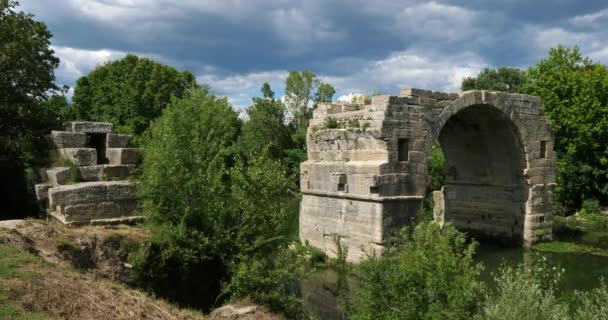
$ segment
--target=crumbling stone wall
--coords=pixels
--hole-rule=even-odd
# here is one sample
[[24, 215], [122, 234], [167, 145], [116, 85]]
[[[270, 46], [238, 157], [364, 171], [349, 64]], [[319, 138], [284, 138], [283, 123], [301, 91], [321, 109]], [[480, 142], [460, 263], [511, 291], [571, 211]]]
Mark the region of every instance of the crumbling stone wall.
[[300, 214], [300, 238], [334, 255], [336, 236], [349, 250], [348, 260], [357, 261], [369, 253], [381, 251], [386, 239], [413, 219], [420, 209], [428, 181], [427, 164], [433, 144], [440, 143], [446, 159], [444, 188], [434, 193], [436, 221], [450, 221], [460, 229], [473, 232], [477, 235], [528, 243], [551, 238], [553, 194], [555, 183], [555, 160], [552, 131], [539, 98], [531, 96], [484, 91], [471, 91], [458, 94], [415, 89], [402, 89], [400, 96], [378, 96], [348, 104], [320, 104], [315, 111], [307, 132], [308, 160], [301, 164], [301, 188], [303, 195]]
[[91, 122], [67, 122], [64, 131], [52, 131], [50, 138], [57, 152], [59, 166], [43, 170], [44, 182], [36, 185], [36, 193], [38, 200], [44, 203], [50, 218], [67, 225], [102, 224], [125, 222], [142, 219], [136, 213], [137, 204], [134, 185], [127, 180], [140, 160], [140, 151], [135, 148], [128, 148], [131, 136], [112, 133], [113, 125], [109, 123]]

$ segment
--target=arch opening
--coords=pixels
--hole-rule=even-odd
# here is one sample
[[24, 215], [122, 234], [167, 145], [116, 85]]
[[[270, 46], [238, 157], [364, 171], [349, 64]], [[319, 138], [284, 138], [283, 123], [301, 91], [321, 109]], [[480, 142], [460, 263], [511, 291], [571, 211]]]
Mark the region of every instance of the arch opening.
[[523, 174], [526, 166], [525, 151], [516, 126], [505, 113], [490, 105], [474, 105], [461, 110], [448, 119], [440, 131], [438, 140], [445, 158], [444, 172], [445, 182], [441, 192], [440, 203], [435, 203], [435, 211], [441, 213], [444, 220], [453, 223], [458, 229], [469, 232], [478, 237], [509, 240], [519, 243], [523, 240], [523, 235], [527, 190]]

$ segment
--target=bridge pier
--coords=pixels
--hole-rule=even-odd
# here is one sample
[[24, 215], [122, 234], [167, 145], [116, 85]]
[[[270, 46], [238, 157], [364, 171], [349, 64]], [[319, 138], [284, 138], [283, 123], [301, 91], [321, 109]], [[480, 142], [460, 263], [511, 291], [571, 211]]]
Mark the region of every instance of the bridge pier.
[[415, 218], [422, 204], [428, 181], [427, 164], [432, 146], [439, 142], [446, 158], [444, 188], [434, 193], [436, 221], [453, 223], [457, 228], [487, 237], [504, 238], [519, 242], [528, 243], [549, 239], [552, 231], [553, 191], [555, 184], [555, 158], [552, 131], [539, 99], [532, 96], [483, 91], [473, 91], [456, 94], [414, 89], [403, 89], [400, 96], [376, 96], [357, 104], [320, 104], [315, 111], [307, 132], [308, 160], [301, 164], [301, 188], [303, 195], [300, 214], [300, 240], [321, 249], [331, 256], [335, 255], [337, 239], [348, 249], [348, 261], [358, 261], [370, 254], [379, 254], [388, 239]]

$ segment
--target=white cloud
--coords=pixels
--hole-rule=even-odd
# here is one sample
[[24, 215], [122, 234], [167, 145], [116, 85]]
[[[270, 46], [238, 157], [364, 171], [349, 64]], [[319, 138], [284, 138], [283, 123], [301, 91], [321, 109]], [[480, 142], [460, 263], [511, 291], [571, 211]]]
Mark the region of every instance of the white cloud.
[[[448, 56], [440, 56], [427, 52], [418, 52], [413, 49], [394, 53], [383, 59], [376, 61], [368, 61], [363, 68], [358, 69], [352, 74], [345, 76], [334, 76], [318, 73], [320, 79], [333, 85], [336, 89], [339, 101], [351, 101], [353, 96], [361, 95], [365, 92], [369, 93], [376, 90], [396, 95], [400, 88], [413, 87], [453, 92], [459, 90], [461, 82], [464, 77], [476, 76], [482, 68], [487, 66], [480, 57], [472, 53], [456, 54]], [[226, 96], [236, 109], [242, 110], [251, 103], [251, 96], [260, 96], [259, 89], [264, 82], [269, 82], [279, 98], [284, 91], [284, 83], [289, 73], [285, 70], [264, 71], [224, 77], [211, 74], [197, 77], [198, 83], [208, 83], [218, 94]]]
[[568, 19], [568, 21], [572, 24], [576, 26], [591, 26], [599, 20], [603, 18], [608, 18], [608, 9], [604, 9], [594, 13], [585, 15], [578, 16]]
[[89, 72], [94, 69], [96, 65], [112, 60], [124, 57], [126, 53], [121, 51], [111, 50], [88, 50], [68, 47], [56, 46], [52, 46], [56, 56], [60, 59], [60, 65], [55, 73], [58, 80], [71, 85], [79, 78], [85, 75]]
[[345, 102], [349, 103], [353, 101], [353, 99], [357, 98], [358, 97], [365, 96], [361, 93], [350, 93], [348, 94], [342, 95], [337, 98], [336, 100], [340, 102]]
[[431, 2], [426, 2], [413, 6], [409, 6], [403, 9], [397, 17], [397, 25], [393, 30], [406, 30], [411, 33], [438, 40], [455, 41], [467, 38], [471, 38], [476, 32], [474, 25], [476, 18], [476, 13], [468, 9], [456, 6], [444, 4], [433, 1]]
[[[286, 79], [288, 75], [288, 71], [282, 70], [276, 70], [272, 71], [256, 72], [237, 75], [232, 75], [223, 77], [211, 73], [209, 74], [197, 77], [197, 82], [207, 84], [214, 90], [217, 94], [227, 96], [230, 103], [238, 110], [242, 110], [251, 104], [251, 97], [261, 95], [260, 90], [263, 83], [267, 81], [275, 92], [282, 91]], [[213, 70], [211, 67], [207, 70]]]
[[566, 30], [562, 28], [552, 28], [544, 29], [537, 27], [531, 27], [528, 31], [532, 36], [531, 38], [536, 46], [546, 52], [549, 49], [555, 47], [560, 44], [571, 46], [576, 45], [583, 46], [591, 42], [594, 38], [591, 34], [574, 32]]
[[370, 92], [374, 90], [386, 91], [390, 94], [397, 94], [399, 89], [405, 87], [411, 87], [447, 91], [459, 91], [462, 78], [476, 75], [482, 68], [487, 66], [481, 57], [472, 53], [454, 54], [447, 56], [439, 56], [430, 52], [422, 52], [414, 50], [407, 50], [393, 53], [384, 59], [376, 61], [370, 61], [367, 66], [346, 77], [321, 77], [326, 81], [335, 85], [338, 92]]
[[317, 15], [305, 11], [301, 8], [275, 9], [272, 14], [272, 21], [276, 31], [281, 37], [299, 47], [308, 45], [313, 42], [327, 42], [336, 41], [343, 38], [346, 34], [335, 27], [330, 20], [323, 19]]

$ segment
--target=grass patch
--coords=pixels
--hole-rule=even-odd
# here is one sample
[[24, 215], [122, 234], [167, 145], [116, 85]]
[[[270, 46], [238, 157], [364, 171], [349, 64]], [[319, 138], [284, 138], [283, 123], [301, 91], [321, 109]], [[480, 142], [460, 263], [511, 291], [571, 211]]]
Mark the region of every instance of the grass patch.
[[48, 319], [40, 314], [23, 312], [9, 301], [11, 293], [10, 288], [3, 283], [6, 280], [17, 278], [26, 280], [36, 278], [40, 274], [33, 272], [23, 272], [16, 270], [20, 265], [41, 262], [39, 258], [27, 253], [12, 245], [6, 244], [0, 244], [0, 285], [0, 312], [0, 319], [29, 320]]
[[547, 242], [535, 244], [532, 248], [537, 251], [543, 252], [562, 253], [576, 254], [580, 255], [587, 254], [599, 256], [603, 256], [608, 257], [608, 250], [585, 245], [569, 242], [552, 241], [554, 242]]

